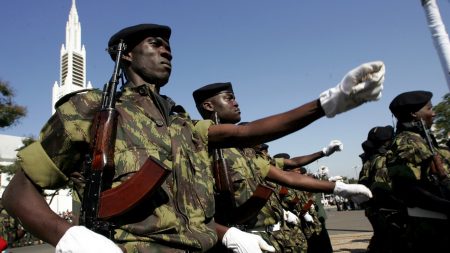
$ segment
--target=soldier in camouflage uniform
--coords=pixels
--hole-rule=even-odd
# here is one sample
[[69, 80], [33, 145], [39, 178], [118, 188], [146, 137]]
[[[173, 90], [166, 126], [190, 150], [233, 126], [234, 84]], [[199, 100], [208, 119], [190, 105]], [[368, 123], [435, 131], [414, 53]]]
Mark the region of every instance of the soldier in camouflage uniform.
[[[272, 165], [270, 160], [263, 158], [259, 159], [253, 158], [253, 152], [242, 148], [243, 143], [233, 142], [229, 144], [237, 147], [222, 149], [233, 184], [235, 200], [237, 206], [244, 204], [252, 195], [258, 184], [266, 184], [270, 181], [299, 189], [309, 189], [313, 191], [332, 192], [346, 196], [362, 196], [366, 201], [370, 194], [369, 190], [361, 185], [336, 185], [331, 182], [318, 180], [292, 172], [286, 172]], [[197, 132], [203, 141], [208, 143], [210, 148], [214, 147], [213, 138], [211, 131], [215, 125], [213, 120], [217, 115], [222, 126], [240, 122], [240, 112], [233, 92], [231, 83], [214, 83], [197, 89], [193, 94], [197, 107], [205, 120], [200, 121], [196, 123]], [[290, 229], [283, 224], [283, 209], [277, 194], [273, 194], [258, 215], [256, 223], [239, 228], [248, 232], [258, 234], [273, 245], [278, 252], [305, 252], [306, 243], [299, 228]], [[244, 129], [253, 124], [262, 123], [261, 120], [236, 126]], [[221, 224], [227, 228], [236, 224]], [[266, 136], [263, 140], [269, 140], [274, 136]], [[237, 230], [233, 226], [230, 230]], [[277, 124], [283, 122], [276, 120]], [[342, 186], [343, 191], [338, 190]], [[258, 130], [262, 130], [262, 126]]]
[[[318, 205], [315, 199], [315, 194], [319, 194], [306, 191], [301, 191], [282, 187], [284, 188], [280, 193], [285, 209], [291, 211], [300, 218], [300, 227], [307, 240], [308, 245], [307, 252], [310, 253], [325, 253], [333, 251], [330, 239], [326, 228], [320, 219], [317, 211]], [[338, 141], [332, 141], [329, 146], [323, 149], [322, 153], [328, 156], [332, 154], [333, 152], [342, 150], [342, 144]], [[279, 167], [287, 168], [282, 165], [291, 160], [289, 154], [281, 153], [274, 156], [273, 162]], [[307, 170], [303, 167], [298, 167], [290, 170], [293, 172], [299, 173], [303, 175], [307, 175]]]
[[[19, 217], [26, 227], [37, 236], [55, 246], [58, 252], [177, 252], [202, 252], [212, 247], [218, 241], [215, 230], [212, 179], [207, 151], [192, 133], [193, 126], [188, 114], [168, 97], [159, 94], [160, 88], [167, 83], [171, 72], [171, 53], [169, 41], [171, 31], [169, 27], [152, 24], [143, 24], [123, 29], [109, 39], [108, 47], [114, 47], [122, 38], [128, 46], [123, 56], [122, 65], [127, 80], [117, 98], [118, 123], [114, 154], [115, 172], [113, 187], [120, 185], [132, 176], [150, 156], [160, 161], [171, 169], [171, 173], [150, 199], [143, 200], [132, 210], [115, 220], [117, 226], [113, 240], [120, 248], [106, 238], [90, 231], [82, 226], [74, 226], [52, 212], [39, 193], [43, 189], [55, 189], [67, 184], [71, 180], [79, 197], [83, 197], [83, 173], [80, 169], [86, 155], [90, 154], [89, 147], [92, 140], [90, 134], [93, 118], [99, 109], [102, 92], [97, 90], [82, 91], [64, 98], [57, 103], [56, 112], [42, 129], [39, 140], [19, 152], [18, 157], [22, 168], [14, 177], [5, 192], [4, 199], [5, 205], [11, 213]], [[112, 52], [111, 58], [116, 59]]]
[[434, 114], [431, 103], [432, 93], [427, 91], [411, 91], [400, 94], [393, 99], [389, 107], [393, 115], [397, 118], [396, 135], [392, 145], [387, 154], [386, 163], [394, 194], [406, 204], [408, 217], [406, 236], [408, 240], [408, 245], [404, 252], [450, 252], [450, 232], [449, 228], [450, 202], [448, 198], [448, 178], [449, 161], [439, 150], [435, 141], [430, 133], [427, 139], [427, 134], [433, 123]]
[[374, 233], [370, 241], [368, 248], [368, 252], [397, 252], [404, 248], [404, 236], [405, 222], [404, 207], [402, 203], [394, 197], [391, 191], [391, 181], [389, 178], [386, 166], [386, 154], [394, 137], [394, 130], [392, 126], [380, 126], [372, 128], [369, 132], [367, 139], [362, 145], [365, 152], [363, 156], [366, 158], [360, 173], [359, 182], [370, 188], [374, 196], [371, 200], [363, 204], [366, 216], [372, 225]]

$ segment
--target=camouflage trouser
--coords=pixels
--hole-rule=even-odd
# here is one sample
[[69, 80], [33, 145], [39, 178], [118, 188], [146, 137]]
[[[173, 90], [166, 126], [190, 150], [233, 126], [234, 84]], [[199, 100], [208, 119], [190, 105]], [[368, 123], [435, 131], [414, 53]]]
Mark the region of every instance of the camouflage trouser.
[[319, 234], [312, 234], [310, 238], [307, 239], [308, 245], [308, 253], [331, 253], [334, 251], [333, 250], [330, 238], [327, 230], [326, 229], [324, 223], [323, 226]]
[[274, 247], [275, 247], [277, 253], [307, 253], [307, 242], [305, 237], [300, 228], [296, 226], [297, 227], [291, 228], [283, 227], [281, 230], [272, 232], [260, 232], [254, 233], [259, 235], [266, 241]]
[[119, 244], [119, 246], [124, 252], [125, 253], [187, 253], [194, 252], [196, 251], [191, 251], [179, 249], [177, 249], [159, 244], [148, 242], [128, 242], [123, 244]]

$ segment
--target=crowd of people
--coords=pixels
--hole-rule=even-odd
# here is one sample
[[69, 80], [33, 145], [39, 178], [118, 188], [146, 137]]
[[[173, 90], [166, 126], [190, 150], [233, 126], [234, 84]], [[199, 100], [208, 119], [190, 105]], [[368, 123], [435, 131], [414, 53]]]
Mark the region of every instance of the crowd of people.
[[[364, 63], [349, 71], [337, 85], [321, 93], [319, 97], [288, 111], [250, 122], [241, 123], [241, 112], [230, 82], [209, 83], [193, 91], [193, 98], [202, 119], [191, 119], [188, 113], [167, 96], [161, 94], [161, 90], [168, 81], [172, 70], [172, 54], [170, 44], [171, 29], [167, 26], [154, 24], [142, 24], [125, 28], [112, 35], [108, 43], [109, 53], [124, 80], [119, 92], [111, 91], [116, 84], [116, 75], [105, 90], [85, 90], [66, 95], [56, 105], [56, 112], [43, 127], [38, 141], [18, 151], [20, 167], [5, 191], [2, 202], [9, 213], [20, 220], [25, 229], [44, 241], [56, 247], [56, 252], [159, 252], [163, 253], [190, 252], [332, 252], [332, 246], [326, 229], [324, 212], [320, 197], [321, 193], [336, 195], [377, 210], [378, 191], [373, 187], [370, 167], [367, 178], [357, 185], [337, 181], [319, 180], [307, 174], [303, 166], [342, 149], [343, 144], [335, 139], [315, 153], [294, 157], [281, 153], [271, 157], [265, 143], [289, 135], [324, 117], [331, 118], [368, 102], [380, 99], [384, 81], [385, 65], [380, 61]], [[48, 206], [41, 194], [44, 189], [58, 189], [69, 184], [73, 187], [75, 196], [81, 203], [81, 210], [74, 210], [73, 221], [54, 213]], [[403, 180], [401, 172], [411, 165], [397, 145], [391, 152], [386, 162], [396, 168], [397, 174], [392, 173], [392, 192], [407, 185], [410, 189], [419, 191], [412, 180]], [[403, 100], [392, 105], [393, 114], [403, 120], [398, 111], [405, 106]], [[419, 180], [426, 175], [420, 172], [422, 165], [414, 168], [410, 175]], [[420, 161], [429, 161], [432, 152], [423, 152]], [[100, 135], [107, 135], [106, 144], [97, 142]], [[398, 137], [408, 129], [397, 127]], [[106, 118], [110, 129], [99, 123]], [[441, 163], [448, 171], [448, 158]], [[417, 115], [430, 118], [427, 111]], [[368, 152], [362, 160], [367, 161], [371, 159]], [[434, 211], [444, 211], [436, 205]], [[410, 142], [402, 139], [396, 143]]]

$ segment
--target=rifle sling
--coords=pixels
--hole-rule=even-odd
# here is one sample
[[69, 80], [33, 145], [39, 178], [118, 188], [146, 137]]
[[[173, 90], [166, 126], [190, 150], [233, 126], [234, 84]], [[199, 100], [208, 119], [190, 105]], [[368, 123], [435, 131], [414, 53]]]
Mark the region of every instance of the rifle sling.
[[99, 205], [98, 217], [102, 219], [108, 219], [125, 213], [138, 204], [141, 200], [149, 197], [160, 187], [171, 171], [170, 169], [161, 162], [151, 157], [149, 157], [140, 169], [127, 181], [114, 188], [103, 191], [100, 198]]
[[265, 185], [259, 184], [256, 189], [253, 193], [251, 197], [244, 203], [238, 207], [234, 209], [232, 221], [231, 220], [230, 224], [240, 224], [238, 225], [244, 224], [250, 221], [256, 217], [267, 202], [273, 192], [273, 189]]

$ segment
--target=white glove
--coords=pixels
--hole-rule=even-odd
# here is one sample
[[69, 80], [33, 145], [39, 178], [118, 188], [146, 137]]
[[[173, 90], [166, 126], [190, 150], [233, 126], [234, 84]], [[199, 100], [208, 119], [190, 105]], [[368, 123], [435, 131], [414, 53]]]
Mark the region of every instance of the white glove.
[[287, 211], [283, 209], [284, 220], [288, 223], [292, 224], [297, 225], [300, 223], [300, 218], [299, 220], [298, 216], [293, 213], [289, 211]]
[[123, 253], [123, 251], [113, 242], [107, 238], [90, 230], [83, 226], [73, 226], [67, 230], [56, 246], [55, 253], [96, 253], [100, 252], [117, 253]]
[[223, 245], [230, 249], [235, 253], [260, 253], [264, 250], [270, 252], [275, 252], [275, 248], [264, 241], [261, 236], [249, 233], [244, 232], [236, 228], [232, 227], [227, 230], [227, 231], [224, 235], [222, 241]]
[[310, 212], [306, 212], [304, 216], [303, 216], [306, 222], [309, 223], [313, 223], [314, 219], [313, 221], [313, 217], [308, 213]]
[[336, 182], [335, 185], [334, 191], [333, 193], [337, 195], [345, 198], [349, 198], [354, 202], [358, 204], [359, 204], [368, 200], [372, 198], [372, 194], [370, 190], [365, 186], [361, 184], [346, 184], [342, 182]]
[[376, 61], [363, 64], [352, 70], [346, 74], [341, 82], [335, 87], [325, 91], [320, 94], [320, 103], [327, 117], [331, 118], [340, 113], [347, 111], [364, 103], [370, 101], [379, 100], [381, 97], [381, 92], [383, 88], [385, 69], [384, 63], [380, 61]]
[[338, 151], [342, 151], [343, 149], [343, 145], [341, 141], [337, 140], [332, 140], [329, 144], [328, 146], [323, 148], [322, 151], [323, 152], [325, 156], [329, 156], [335, 152]]

